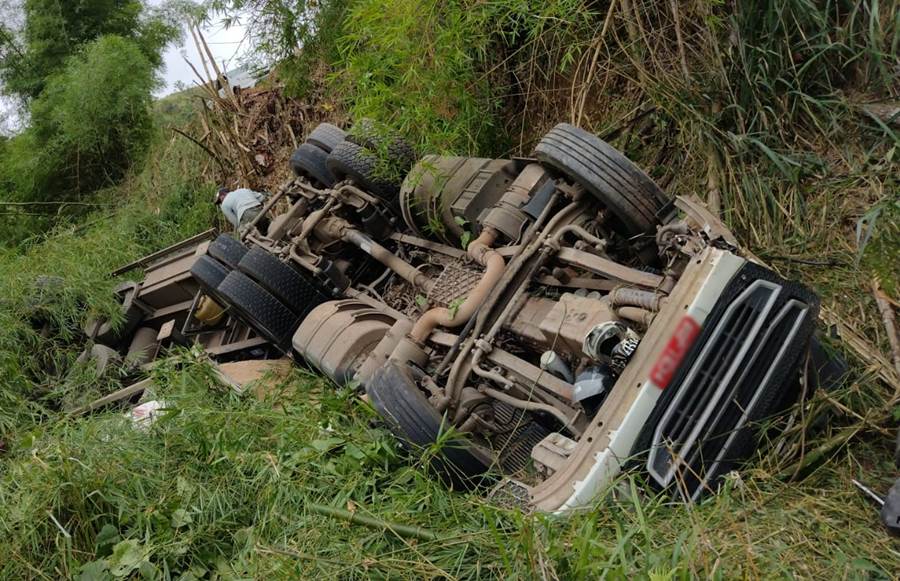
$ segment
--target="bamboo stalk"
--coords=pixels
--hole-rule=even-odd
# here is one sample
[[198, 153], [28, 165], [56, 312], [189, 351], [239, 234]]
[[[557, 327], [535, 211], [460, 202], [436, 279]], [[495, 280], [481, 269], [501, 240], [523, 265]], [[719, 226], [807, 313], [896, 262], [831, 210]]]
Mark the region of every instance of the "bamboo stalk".
[[577, 115], [574, 118], [574, 125], [579, 126], [582, 118], [584, 108], [593, 78], [594, 69], [596, 68], [600, 52], [604, 42], [614, 11], [616, 4], [616, 0], [611, 0], [609, 7], [607, 11], [601, 31], [595, 42], [594, 52], [587, 73], [583, 90], [580, 96]]
[[216, 62], [214, 57], [201, 31], [197, 28], [197, 34], [210, 61], [211, 66], [215, 72], [223, 90], [228, 98], [232, 102], [235, 107], [236, 111], [240, 111], [241, 107], [227, 78], [223, 73]]
[[896, 320], [892, 307], [891, 302], [880, 286], [878, 279], [872, 281], [873, 294], [884, 323], [891, 349], [891, 354], [895, 369], [900, 375], [900, 338], [898, 334]]
[[387, 530], [403, 537], [414, 538], [425, 541], [435, 541], [440, 539], [435, 532], [416, 526], [403, 525], [351, 512], [347, 510], [320, 504], [310, 503], [306, 505], [314, 512], [321, 515], [331, 517], [372, 528]]
[[195, 26], [191, 25], [189, 28], [192, 36], [205, 73], [206, 73], [206, 81], [214, 88], [213, 78], [209, 71], [206, 61], [201, 50], [200, 43], [196, 32], [195, 31]]

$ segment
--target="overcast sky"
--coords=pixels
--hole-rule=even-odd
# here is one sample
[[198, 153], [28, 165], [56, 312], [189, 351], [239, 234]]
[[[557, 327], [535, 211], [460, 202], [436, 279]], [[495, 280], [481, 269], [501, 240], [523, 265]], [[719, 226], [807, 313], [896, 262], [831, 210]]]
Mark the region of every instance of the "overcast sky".
[[[249, 48], [243, 24], [233, 25], [226, 29], [219, 18], [201, 28], [206, 42], [223, 72], [237, 67]], [[196, 76], [185, 61], [185, 56], [203, 75], [203, 70], [200, 58], [190, 33], [186, 35], [182, 46], [170, 46], [164, 53], [164, 70], [162, 74], [165, 85], [157, 91], [156, 96], [163, 96], [176, 91], [179, 82], [191, 87], [197, 81]]]

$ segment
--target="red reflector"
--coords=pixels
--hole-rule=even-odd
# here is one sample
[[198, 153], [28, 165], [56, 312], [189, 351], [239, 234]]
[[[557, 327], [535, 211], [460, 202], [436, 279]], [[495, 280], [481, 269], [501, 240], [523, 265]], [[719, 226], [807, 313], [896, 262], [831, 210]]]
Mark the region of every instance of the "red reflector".
[[654, 366], [650, 374], [651, 381], [661, 389], [665, 389], [668, 385], [687, 352], [695, 340], [700, 330], [700, 325], [691, 317], [686, 315], [682, 319]]

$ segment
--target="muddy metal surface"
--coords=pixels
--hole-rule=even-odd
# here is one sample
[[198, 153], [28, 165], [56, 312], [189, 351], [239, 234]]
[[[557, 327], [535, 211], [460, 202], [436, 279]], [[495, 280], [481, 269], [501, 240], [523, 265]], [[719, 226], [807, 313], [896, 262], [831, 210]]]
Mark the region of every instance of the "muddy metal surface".
[[295, 176], [270, 196], [258, 219], [236, 237], [208, 232], [124, 268], [144, 267], [144, 280], [119, 288], [126, 324], [115, 330], [101, 323], [87, 330], [90, 337], [140, 366], [147, 366], [170, 345], [200, 344], [236, 384], [272, 365], [283, 374], [286, 360], [313, 366], [339, 385], [357, 386], [409, 452], [445, 440], [434, 466], [451, 487], [473, 487], [498, 479], [535, 508], [558, 512], [586, 504], [624, 469], [643, 470], [651, 484], [688, 500], [715, 490], [720, 478], [755, 451], [757, 422], [787, 408], [799, 397], [798, 373], [812, 338], [818, 303], [813, 293], [746, 259], [726, 227], [695, 198], [670, 199], [646, 174], [605, 142], [578, 128], [561, 123], [540, 141], [532, 159], [511, 159], [417, 156], [402, 138], [363, 119], [348, 133], [332, 125], [320, 124], [290, 159]]

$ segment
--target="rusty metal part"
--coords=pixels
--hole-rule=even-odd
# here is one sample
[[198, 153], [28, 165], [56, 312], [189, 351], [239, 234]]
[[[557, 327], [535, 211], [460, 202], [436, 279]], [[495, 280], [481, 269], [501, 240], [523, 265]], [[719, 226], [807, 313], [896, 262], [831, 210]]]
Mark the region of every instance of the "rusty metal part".
[[466, 252], [458, 248], [439, 243], [407, 234], [393, 233], [390, 237], [391, 239], [401, 243], [419, 247], [427, 250], [437, 252], [455, 258], [462, 258], [466, 256]]
[[662, 288], [663, 277], [628, 267], [590, 253], [562, 246], [556, 256], [558, 260], [579, 267], [596, 274], [623, 282], [654, 289]]
[[654, 312], [658, 312], [666, 299], [661, 294], [646, 290], [624, 287], [617, 287], [608, 295], [609, 299], [609, 303], [614, 309], [623, 306], [634, 306]]
[[401, 338], [390, 355], [390, 360], [399, 364], [406, 365], [411, 363], [421, 368], [426, 366], [428, 359], [428, 355], [420, 343], [411, 338], [412, 331], [408, 336]]
[[477, 262], [485, 267], [484, 275], [462, 304], [454, 311], [444, 307], [433, 308], [425, 313], [415, 324], [410, 334], [410, 338], [417, 343], [423, 343], [434, 329], [439, 326], [456, 327], [465, 324], [495, 287], [505, 268], [505, 260], [491, 248], [497, 234], [492, 228], [486, 228], [479, 237], [470, 244], [468, 250], [469, 255]]
[[607, 241], [591, 234], [582, 227], [576, 224], [569, 224], [560, 229], [546, 240], [545, 244], [558, 251], [561, 247], [561, 241], [566, 234], [574, 234], [591, 245], [597, 250], [602, 252], [606, 250]]
[[581, 349], [585, 339], [593, 328], [603, 323], [619, 320], [606, 299], [596, 299], [567, 293], [562, 295], [558, 301], [544, 298], [530, 297], [521, 302], [522, 307], [507, 324], [507, 328], [520, 335], [542, 349], [560, 349], [564, 351], [578, 353]]
[[395, 321], [385, 313], [364, 303], [352, 299], [326, 302], [318, 306], [309, 313], [295, 333], [292, 340], [293, 347], [305, 360], [341, 385], [345, 385], [352, 379], [371, 351], [387, 333]]
[[[566, 401], [572, 401], [574, 386], [528, 362], [498, 347], [492, 347], [485, 357], [487, 361], [506, 370], [511, 374], [510, 378], [523, 388], [539, 397], [547, 402], [551, 402], [569, 416], [575, 415], [575, 411], [557, 398], [561, 398]], [[456, 343], [459, 338], [455, 335], [439, 331], [435, 331], [429, 338], [429, 342], [446, 347], [450, 347]]]
[[[452, 365], [447, 382], [447, 394], [443, 406], [449, 405], [458, 395], [469, 373], [462, 371], [469, 363], [469, 354], [475, 345], [475, 339], [479, 337], [488, 315], [507, 287], [518, 274], [521, 269], [534, 255], [540, 248], [547, 232], [552, 231], [557, 225], [570, 218], [580, 210], [579, 193], [584, 194], [581, 189], [574, 197], [573, 201], [547, 222], [558, 195], [554, 194], [542, 213], [525, 234], [521, 250], [511, 261], [493, 293], [481, 308], [468, 338], [459, 348], [459, 354]], [[490, 344], [495, 334], [505, 322], [528, 284], [526, 279], [509, 300], [486, 336], [486, 342]]]
[[[554, 406], [542, 403], [517, 398], [499, 390], [484, 386], [480, 386], [478, 390], [488, 396], [517, 408], [532, 412], [539, 411], [551, 415], [561, 423], [565, 429], [572, 431], [576, 435], [580, 435], [580, 431], [574, 426], [574, 418], [569, 418]], [[475, 368], [477, 374], [479, 368]]]
[[303, 222], [300, 233], [293, 241], [296, 244], [306, 239], [315, 229], [319, 222], [332, 213], [337, 205], [337, 201], [333, 198], [329, 198], [323, 207], [310, 213]]
[[616, 314], [622, 318], [639, 324], [644, 328], [648, 328], [654, 319], [656, 313], [634, 306], [623, 306], [616, 309]]
[[412, 322], [405, 318], [401, 318], [396, 320], [388, 331], [371, 351], [366, 359], [360, 367], [357, 373], [356, 377], [364, 386], [368, 381], [370, 377], [388, 361], [391, 355], [401, 340], [408, 334], [412, 327]]
[[441, 306], [448, 306], [459, 300], [463, 300], [477, 285], [483, 276], [483, 272], [466, 265], [461, 261], [454, 261], [446, 265], [440, 275], [434, 280], [434, 284], [427, 297], [431, 303]]
[[568, 288], [603, 291], [610, 291], [619, 286], [619, 283], [608, 279], [580, 277], [573, 277], [564, 282], [552, 276], [545, 275], [537, 278], [536, 282], [541, 285]]
[[577, 444], [574, 440], [572, 440], [557, 432], [553, 432], [544, 438], [531, 450], [530, 455], [537, 466], [543, 466], [547, 472], [552, 473], [560, 469], [565, 463]]
[[[524, 387], [530, 392], [539, 387], [557, 397], [561, 398], [567, 402], [572, 402], [574, 390], [573, 385], [508, 352], [498, 348], [493, 348], [485, 357], [491, 364], [499, 366], [509, 371], [513, 380]], [[572, 415], [576, 412], [560, 401], [557, 406], [568, 415]], [[551, 401], [547, 397], [540, 396], [547, 401]]]
[[522, 208], [550, 177], [547, 171], [539, 164], [533, 163], [527, 165], [509, 186], [507, 190], [495, 205], [488, 210], [482, 222], [484, 226], [491, 227], [500, 232], [508, 239], [514, 242], [518, 240], [522, 234], [529, 217]]
[[316, 266], [313, 261], [308, 258], [301, 256], [297, 251], [297, 245], [292, 245], [288, 251], [288, 257], [296, 263], [315, 275], [321, 274], [321, 269]]
[[434, 288], [435, 282], [426, 275], [358, 230], [350, 228], [343, 231], [342, 239], [356, 246], [395, 272], [400, 276], [415, 286], [428, 292]]
[[426, 233], [448, 244], [458, 244], [465, 230], [459, 221], [474, 227], [483, 211], [495, 205], [515, 178], [519, 164], [511, 160], [428, 155], [422, 158], [410, 172], [404, 181], [400, 194], [401, 212], [406, 223], [417, 235], [422, 236]]
[[300, 197], [297, 202], [292, 205], [288, 211], [273, 218], [268, 228], [267, 237], [274, 241], [280, 240], [301, 218], [307, 212], [309, 205], [309, 200], [304, 197]]
[[723, 224], [719, 218], [714, 215], [698, 197], [693, 195], [687, 197], [677, 196], [675, 202], [675, 206], [685, 212], [687, 218], [696, 229], [704, 233], [708, 240], [713, 241], [720, 239], [729, 245], [735, 248], [739, 247], [738, 241], [728, 228]]

